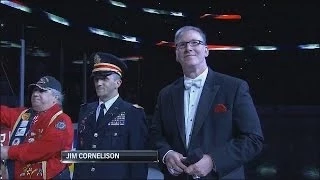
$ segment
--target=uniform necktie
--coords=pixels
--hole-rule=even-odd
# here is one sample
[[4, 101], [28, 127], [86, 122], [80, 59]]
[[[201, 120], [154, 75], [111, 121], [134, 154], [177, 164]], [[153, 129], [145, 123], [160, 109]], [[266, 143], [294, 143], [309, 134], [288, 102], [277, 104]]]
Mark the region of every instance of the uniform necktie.
[[100, 106], [100, 110], [97, 120], [97, 125], [101, 124], [102, 122], [103, 124], [104, 110], [106, 108], [104, 103], [103, 102]]
[[199, 79], [194, 80], [190, 79], [186, 79], [185, 81], [184, 79], [184, 83], [185, 89], [190, 89], [192, 85], [193, 86], [199, 88], [201, 88], [201, 81], [203, 80]]

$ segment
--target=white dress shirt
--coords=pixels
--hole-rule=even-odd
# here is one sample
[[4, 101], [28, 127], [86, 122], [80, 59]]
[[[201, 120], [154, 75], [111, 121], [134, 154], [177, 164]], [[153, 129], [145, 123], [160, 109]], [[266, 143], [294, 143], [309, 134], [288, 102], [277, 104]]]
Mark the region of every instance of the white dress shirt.
[[184, 80], [201, 80], [201, 82], [200, 87], [192, 86], [188, 89], [185, 89], [184, 94], [184, 109], [185, 125], [186, 143], [186, 147], [188, 147], [192, 131], [194, 122], [194, 120], [197, 110], [198, 105], [203, 87], [205, 81], [208, 73], [208, 67], [205, 71], [195, 78], [193, 79], [187, 78], [189, 77], [184, 76]]
[[103, 103], [104, 103], [106, 108], [104, 109], [104, 113], [105, 115], [108, 110], [117, 99], [119, 96], [119, 94], [117, 95], [106, 102], [103, 102], [99, 99], [99, 104], [96, 111], [96, 120], [97, 120], [99, 115], [100, 109], [100, 105]]

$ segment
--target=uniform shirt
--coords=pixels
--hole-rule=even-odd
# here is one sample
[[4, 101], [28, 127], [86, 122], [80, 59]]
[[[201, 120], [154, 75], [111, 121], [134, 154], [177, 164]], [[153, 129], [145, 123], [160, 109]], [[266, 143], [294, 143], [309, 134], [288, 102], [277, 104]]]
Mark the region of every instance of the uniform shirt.
[[96, 111], [96, 121], [98, 118], [101, 107], [99, 106], [103, 103], [105, 104], [104, 114], [106, 114], [106, 113], [112, 105], [117, 99], [119, 96], [119, 94], [117, 95], [106, 102], [103, 102], [99, 99], [99, 104]]
[[200, 87], [192, 86], [188, 89], [185, 89], [184, 94], [184, 111], [185, 123], [186, 143], [186, 147], [188, 147], [191, 135], [194, 122], [194, 120], [198, 105], [201, 94], [205, 80], [207, 76], [208, 72], [208, 67], [205, 71], [195, 78], [193, 79], [184, 76], [184, 80], [192, 80], [194, 81], [201, 80]]

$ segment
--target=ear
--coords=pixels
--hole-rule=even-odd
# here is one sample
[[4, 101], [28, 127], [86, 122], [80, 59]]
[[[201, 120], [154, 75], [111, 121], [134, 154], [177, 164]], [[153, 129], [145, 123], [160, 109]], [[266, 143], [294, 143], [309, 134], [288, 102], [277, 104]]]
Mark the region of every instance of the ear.
[[179, 50], [175, 49], [176, 61], [179, 62], [178, 55], [178, 51]]
[[205, 46], [205, 57], [208, 57], [209, 53], [209, 51], [208, 46]]
[[118, 89], [121, 85], [122, 84], [122, 80], [121, 79], [117, 79], [119, 80], [116, 80], [117, 87]]

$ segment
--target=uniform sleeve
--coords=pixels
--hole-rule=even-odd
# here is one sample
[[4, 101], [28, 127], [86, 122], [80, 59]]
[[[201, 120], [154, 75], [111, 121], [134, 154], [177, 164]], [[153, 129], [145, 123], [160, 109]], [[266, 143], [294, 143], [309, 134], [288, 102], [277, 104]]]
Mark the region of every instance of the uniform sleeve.
[[[80, 106], [79, 111], [78, 117], [77, 130], [77, 134], [76, 138], [77, 138], [75, 146], [76, 148], [76, 150], [81, 150], [80, 143], [80, 132], [81, 126], [80, 128], [81, 121], [83, 117], [86, 113], [86, 104], [84, 104]], [[81, 164], [75, 163], [74, 166], [73, 179], [81, 179]]]
[[73, 126], [70, 117], [64, 114], [59, 116], [53, 121], [51, 125], [49, 125], [43, 134], [43, 136], [32, 143], [25, 143], [15, 146], [10, 146], [8, 153], [9, 159], [21, 161], [26, 162], [37, 162], [49, 159], [51, 157], [62, 150], [71, 150], [72, 146], [73, 136], [74, 135]]
[[[143, 109], [141, 108], [134, 108], [130, 118], [129, 131], [129, 146], [130, 150], [145, 150], [147, 142], [147, 133], [148, 135], [147, 129], [147, 125], [145, 113]], [[140, 163], [138, 164], [130, 164], [131, 168], [130, 167], [131, 173], [131, 178], [134, 179], [147, 179], [148, 171], [148, 167], [147, 163]]]
[[0, 107], [0, 125], [12, 129], [17, 119], [21, 112], [22, 112], [23, 108], [12, 108], [2, 105]]
[[78, 115], [77, 126], [77, 132], [75, 148], [78, 150], [80, 150], [80, 137], [81, 121], [86, 111], [86, 104], [84, 104], [80, 106]]
[[214, 148], [209, 154], [212, 158], [216, 167], [216, 171], [218, 176], [222, 177], [255, 157], [259, 153], [261, 152], [263, 145], [263, 137], [259, 118], [257, 114], [256, 110], [251, 97], [249, 93], [249, 88], [246, 82], [244, 82], [239, 85], [236, 95], [234, 103], [233, 114], [233, 121], [235, 125], [235, 134], [234, 138], [229, 141], [226, 145], [218, 148]]

